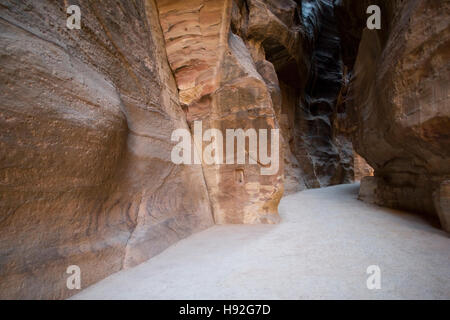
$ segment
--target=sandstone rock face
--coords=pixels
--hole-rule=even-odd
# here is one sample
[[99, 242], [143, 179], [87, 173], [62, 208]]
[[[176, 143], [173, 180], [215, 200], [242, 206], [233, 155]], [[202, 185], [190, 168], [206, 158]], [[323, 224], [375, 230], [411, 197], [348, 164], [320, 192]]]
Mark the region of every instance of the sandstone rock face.
[[[67, 266], [80, 266], [83, 288], [123, 268], [131, 267], [155, 255], [177, 240], [217, 223], [278, 223], [278, 203], [283, 194], [352, 181], [371, 174], [374, 167], [376, 176], [362, 179], [361, 196], [371, 202], [438, 214], [444, 227], [449, 228], [448, 183], [449, 179], [448, 54], [448, 2], [373, 0], [382, 7], [384, 28], [379, 32], [363, 31], [368, 1], [304, 0], [137, 0], [77, 1], [82, 13], [81, 31], [66, 28], [66, 1], [2, 0], [0, 7], [0, 66], [0, 86], [0, 298], [63, 298], [75, 293], [66, 289]], [[236, 150], [228, 155], [226, 144], [220, 145], [219, 133], [225, 137], [226, 129], [269, 130], [268, 146], [279, 139], [278, 165], [270, 174], [261, 174], [271, 166], [260, 159], [261, 144], [255, 155], [246, 143], [244, 163], [237, 163]], [[171, 138], [175, 129], [187, 129], [198, 156], [214, 149], [216, 159], [222, 149], [224, 156], [220, 163], [174, 164], [170, 156], [176, 143]], [[214, 142], [204, 142], [201, 135], [216, 128]], [[269, 135], [271, 129], [279, 129], [279, 137]]]
[[148, 259], [179, 239], [214, 224], [201, 166], [175, 166], [170, 160], [170, 151], [174, 143], [170, 141], [170, 133], [176, 128], [188, 128], [183, 112], [178, 102], [177, 88], [168, 65], [156, 8], [153, 1], [78, 1], [82, 14], [82, 30], [66, 29], [66, 1], [2, 1], [0, 8], [1, 93], [0, 106], [0, 212], [0, 298], [63, 298], [75, 293], [66, 289], [66, 268], [77, 264], [81, 270], [81, 284], [83, 288], [114, 272]]
[[[447, 183], [450, 172], [450, 103], [449, 99], [450, 55], [450, 30], [448, 17], [450, 12], [450, 3], [446, 1], [413, 0], [409, 1], [374, 1], [380, 6], [382, 14], [382, 30], [372, 30], [364, 29], [366, 16], [365, 12], [369, 1], [340, 1], [336, 10], [341, 26], [345, 61], [349, 68], [353, 68], [353, 74], [347, 100], [347, 108], [353, 123], [358, 124], [352, 132], [355, 149], [375, 169], [375, 178], [369, 180], [375, 193], [373, 199], [378, 204], [438, 215], [444, 228], [448, 229], [448, 200]], [[356, 45], [360, 38], [360, 44], [356, 52]]]
[[441, 183], [439, 187], [434, 191], [433, 196], [434, 205], [436, 209], [439, 219], [443, 228], [448, 231], [450, 230], [450, 180], [446, 180]]
[[[259, 73], [249, 51], [241, 38], [230, 31], [231, 13], [232, 9], [231, 2], [222, 0], [202, 1], [197, 2], [175, 1], [158, 1], [158, 6], [161, 24], [165, 37], [169, 61], [176, 78], [182, 102], [185, 106], [187, 120], [194, 131], [194, 121], [201, 121], [203, 132], [210, 129], [217, 129], [225, 136], [226, 129], [273, 129], [278, 127], [269, 89]], [[225, 157], [221, 163], [203, 163], [203, 168], [216, 223], [276, 223], [279, 219], [277, 208], [283, 192], [282, 167], [271, 175], [261, 175], [260, 164], [249, 164], [250, 158], [243, 164], [237, 164], [237, 159], [231, 158], [232, 164], [225, 164]], [[197, 145], [203, 153], [208, 144]], [[225, 151], [225, 144], [216, 146]], [[234, 157], [234, 153], [226, 157]]]
[[355, 152], [353, 154], [353, 162], [354, 180], [356, 181], [360, 181], [365, 177], [370, 177], [374, 175], [374, 171], [372, 167], [367, 163], [365, 159]]
[[[267, 222], [278, 220], [275, 208], [283, 189], [288, 193], [310, 188], [351, 181], [352, 146], [347, 137], [334, 135], [332, 121], [332, 116], [341, 84], [340, 63], [333, 63], [333, 59], [339, 59], [339, 39], [333, 25], [333, 5], [331, 0], [297, 2], [289, 0], [278, 1], [247, 0], [181, 1], [157, 0], [169, 60], [191, 128], [194, 121], [202, 120], [204, 128], [253, 128], [257, 129], [276, 128], [281, 129], [281, 146], [280, 161], [284, 164], [274, 177], [262, 177], [258, 172], [258, 166], [204, 166], [205, 177], [213, 206], [216, 223]], [[323, 79], [317, 83], [316, 74], [321, 74], [331, 64], [336, 69], [329, 73], [332, 79]], [[337, 56], [326, 57], [326, 52], [331, 46]], [[244, 182], [235, 179], [236, 173], [243, 171]], [[312, 92], [305, 96], [305, 90], [308, 83]], [[233, 199], [241, 199], [238, 206]], [[261, 189], [266, 195], [260, 198]], [[323, 97], [323, 92], [329, 92], [328, 96]], [[225, 188], [228, 195], [222, 195]]]

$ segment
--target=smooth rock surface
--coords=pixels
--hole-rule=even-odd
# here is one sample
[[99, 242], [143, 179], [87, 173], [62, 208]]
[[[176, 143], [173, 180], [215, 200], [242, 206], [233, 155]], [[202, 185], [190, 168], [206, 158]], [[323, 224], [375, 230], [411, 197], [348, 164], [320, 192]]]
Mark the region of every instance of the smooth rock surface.
[[[181, 102], [192, 131], [194, 121], [202, 121], [204, 130], [216, 128], [221, 130], [243, 128], [267, 129], [274, 128], [281, 130], [280, 170], [271, 177], [262, 177], [258, 172], [260, 165], [203, 165], [204, 172], [216, 223], [273, 223], [279, 220], [276, 207], [283, 190], [287, 194], [305, 189], [353, 181], [352, 145], [347, 136], [334, 133], [333, 113], [341, 84], [341, 69], [338, 31], [335, 27], [333, 4], [332, 0], [316, 0], [303, 3], [290, 0], [212, 0], [178, 1], [158, 0], [157, 3], [169, 61], [179, 89]], [[309, 82], [311, 92], [305, 95], [305, 88]], [[223, 189], [227, 189], [227, 196], [223, 197]], [[322, 80], [316, 81], [317, 73]]]
[[[343, 54], [345, 63], [352, 74], [346, 104], [353, 130], [351, 134], [354, 147], [357, 153], [364, 157], [373, 169], [377, 179], [376, 202], [391, 207], [420, 212], [441, 217], [443, 227], [449, 230], [445, 217], [449, 215], [448, 206], [439, 203], [446, 203], [446, 188], [440, 187], [450, 176], [450, 38], [450, 1], [419, 0], [401, 1], [380, 0], [376, 1], [343, 0], [337, 2], [336, 11], [341, 32]], [[379, 4], [382, 14], [382, 25], [380, 30], [368, 30], [365, 26], [365, 21], [368, 16], [365, 11], [369, 4]], [[445, 197], [441, 201], [435, 198], [441, 196]]]
[[[370, 205], [356, 199], [359, 186], [354, 184], [305, 191], [282, 198], [279, 210], [283, 221], [277, 225], [215, 226], [181, 241], [154, 258], [134, 268], [117, 273], [75, 295], [73, 299], [450, 299], [450, 239], [446, 233], [432, 226], [416, 215]], [[366, 286], [367, 275], [366, 270], [369, 265], [378, 265], [381, 270], [381, 290], [368, 290]]]
[[[186, 118], [193, 132], [196, 121], [201, 121], [203, 132], [210, 129], [219, 129], [224, 137], [227, 129], [244, 129], [264, 130], [278, 129], [278, 125], [273, 105], [271, 93], [263, 78], [259, 73], [251, 54], [243, 39], [231, 31], [232, 0], [208, 0], [185, 1], [157, 0], [161, 24], [165, 39], [168, 58], [177, 82], [181, 102], [186, 112]], [[209, 164], [203, 161], [203, 171], [216, 224], [235, 223], [277, 223], [279, 219], [277, 207], [283, 193], [283, 163], [281, 153], [276, 160], [278, 165], [271, 175], [261, 175], [262, 159], [254, 159], [256, 164], [250, 164], [249, 146], [246, 146], [245, 163], [238, 164], [235, 154], [226, 154], [225, 141], [222, 146], [212, 142], [218, 148], [223, 148], [225, 154], [221, 163]], [[209, 142], [197, 147], [203, 154], [208, 147]], [[227, 157], [232, 163], [225, 164]]]
[[[75, 292], [66, 289], [67, 266], [78, 265], [83, 271], [84, 288], [111, 274], [148, 260], [179, 240], [215, 224], [272, 224], [280, 222], [278, 204], [283, 194], [362, 179], [359, 197], [375, 204], [427, 213], [440, 219], [443, 229], [450, 231], [450, 133], [449, 82], [450, 54], [449, 1], [427, 0], [179, 0], [78, 0], [82, 15], [81, 30], [69, 30], [66, 26], [68, 1], [1, 0], [0, 8], [0, 249], [0, 298], [66, 298]], [[263, 278], [285, 272], [293, 283], [307, 277], [310, 265], [287, 261], [294, 271], [277, 265], [276, 245], [287, 246], [289, 252], [311, 253], [316, 243], [321, 256], [313, 256], [315, 263], [326, 257], [344, 264], [369, 261], [356, 253], [347, 263], [343, 245], [334, 253], [331, 235], [341, 242], [361, 241], [351, 252], [361, 253], [364, 247], [385, 255], [390, 267], [401, 267], [391, 260], [402, 255], [402, 249], [416, 243], [420, 256], [405, 256], [405, 270], [416, 270], [412, 261], [428, 253], [436, 264], [436, 274], [441, 275], [442, 261], [434, 257], [435, 252], [446, 258], [441, 248], [442, 240], [403, 230], [393, 219], [380, 220], [383, 227], [372, 230], [361, 221], [363, 216], [370, 224], [383, 209], [366, 212], [359, 201], [352, 210], [344, 195], [342, 202], [324, 191], [333, 201], [318, 209], [308, 195], [294, 195], [295, 209], [307, 214], [293, 217], [284, 206], [286, 222], [282, 226], [234, 227], [215, 228], [210, 232], [222, 232], [234, 247], [238, 261], [223, 260], [231, 268], [255, 268], [257, 277], [247, 279], [262, 290]], [[262, 163], [227, 164], [175, 165], [171, 160], [171, 133], [176, 129], [192, 130], [196, 120], [203, 121], [203, 129], [280, 129], [279, 169], [272, 175], [261, 175]], [[382, 11], [382, 31], [365, 30], [367, 5], [378, 4]], [[235, 242], [241, 230], [258, 233], [265, 247], [251, 246], [259, 242]], [[264, 259], [272, 257], [273, 274], [257, 273]], [[332, 221], [347, 232], [343, 236], [328, 222], [336, 211], [343, 220]], [[440, 297], [437, 281], [432, 277], [429, 295]], [[201, 237], [206, 248], [232, 251]], [[170, 269], [192, 263], [174, 259]], [[382, 239], [388, 230], [400, 230], [400, 234]], [[306, 232], [311, 242], [294, 232], [298, 229]], [[327, 282], [332, 271], [323, 266]], [[238, 273], [236, 277], [245, 285], [246, 277]], [[262, 255], [252, 256], [247, 249], [256, 250]], [[405, 229], [412, 226], [410, 219], [405, 219]], [[356, 222], [347, 220], [344, 208]], [[435, 273], [424, 273], [419, 282]], [[243, 253], [251, 255], [247, 266]], [[353, 282], [342, 269], [351, 288]], [[213, 268], [210, 281], [216, 281]], [[288, 294], [295, 296], [295, 285]], [[291, 240], [302, 244], [294, 248]], [[411, 294], [419, 294], [413, 285]]]
[[140, 0], [134, 2], [124, 1], [78, 1], [82, 11], [82, 30], [69, 30], [66, 26], [67, 15], [65, 1], [2, 1], [0, 8], [0, 151], [0, 299], [54, 299], [67, 297], [74, 293], [67, 289], [65, 279], [67, 266], [76, 265], [86, 271], [85, 284], [93, 283], [118, 270], [135, 265], [150, 258], [181, 238], [213, 225], [213, 218], [201, 166], [174, 166], [169, 155], [174, 144], [170, 139], [172, 129], [188, 128], [183, 112], [179, 105], [177, 89], [167, 62], [163, 38], [154, 1]]

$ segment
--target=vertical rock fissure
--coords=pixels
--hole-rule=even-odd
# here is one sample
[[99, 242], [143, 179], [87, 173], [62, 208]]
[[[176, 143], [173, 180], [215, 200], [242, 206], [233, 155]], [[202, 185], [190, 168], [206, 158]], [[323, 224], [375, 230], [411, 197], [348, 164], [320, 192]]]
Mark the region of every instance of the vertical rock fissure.
[[339, 122], [345, 119], [345, 110], [337, 110], [337, 100], [343, 84], [343, 67], [341, 55], [340, 38], [334, 13], [334, 5], [332, 0], [319, 0], [312, 2], [304, 2], [303, 15], [312, 49], [310, 72], [305, 90], [304, 101], [300, 106], [303, 112], [306, 124], [303, 137], [307, 151], [311, 158], [315, 175], [318, 180], [320, 186], [324, 186], [350, 182], [353, 178], [352, 163], [353, 165], [352, 146], [350, 140], [340, 129]]

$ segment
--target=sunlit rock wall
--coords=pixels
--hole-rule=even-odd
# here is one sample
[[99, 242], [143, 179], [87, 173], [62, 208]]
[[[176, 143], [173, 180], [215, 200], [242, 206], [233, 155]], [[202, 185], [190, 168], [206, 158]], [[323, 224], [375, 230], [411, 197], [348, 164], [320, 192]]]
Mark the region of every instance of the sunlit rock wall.
[[69, 265], [78, 265], [81, 269], [82, 289], [112, 273], [148, 259], [178, 240], [213, 224], [213, 218], [201, 166], [175, 166], [170, 160], [171, 132], [176, 128], [188, 128], [183, 112], [179, 105], [176, 85], [168, 65], [156, 8], [153, 1], [77, 1], [82, 13], [82, 30], [66, 29], [66, 1], [22, 1], [1, 1], [0, 10], [0, 151], [0, 298], [63, 298], [75, 293], [66, 288], [66, 270]]

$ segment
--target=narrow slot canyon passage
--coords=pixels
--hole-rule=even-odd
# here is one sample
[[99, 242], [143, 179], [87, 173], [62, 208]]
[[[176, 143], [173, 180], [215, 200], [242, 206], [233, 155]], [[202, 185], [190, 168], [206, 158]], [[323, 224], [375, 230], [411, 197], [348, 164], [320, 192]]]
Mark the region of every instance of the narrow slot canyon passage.
[[[275, 225], [214, 226], [180, 241], [160, 254], [132, 269], [120, 271], [74, 296], [73, 299], [343, 299], [450, 299], [450, 239], [426, 218], [408, 213], [364, 203], [358, 200], [359, 183], [328, 187], [357, 180], [355, 170], [372, 173], [373, 169], [354, 151], [348, 129], [345, 96], [350, 76], [342, 59], [340, 34], [333, 1], [304, 1], [302, 19], [309, 49], [310, 61], [307, 69], [303, 69], [296, 57], [280, 40], [278, 34], [265, 34], [260, 46], [256, 45], [250, 51], [257, 70], [268, 86], [285, 142], [285, 194], [279, 205], [280, 223]], [[381, 290], [368, 290], [366, 269], [374, 265], [381, 269]], [[252, 48], [252, 33], [240, 25], [242, 18], [232, 20], [231, 31], [243, 39], [250, 39], [246, 46]], [[249, 9], [246, 1], [236, 1], [242, 15]], [[239, 176], [242, 184], [246, 171], [242, 169]], [[309, 69], [306, 83], [301, 73]], [[292, 28], [301, 21], [294, 19]], [[304, 190], [313, 187], [322, 189]], [[355, 164], [355, 158], [362, 162]]]
[[[449, 239], [442, 230], [437, 229], [419, 216], [396, 210], [383, 208], [357, 200], [358, 183], [303, 191], [282, 198], [279, 209], [282, 222], [277, 225], [237, 225], [215, 226], [181, 241], [169, 248], [159, 255], [131, 269], [121, 271], [76, 294], [72, 299], [283, 299], [450, 299]], [[366, 267], [377, 264], [381, 270], [381, 290], [368, 290], [366, 286], [367, 275]]]
[[0, 0], [0, 255], [0, 299], [450, 299], [450, 0], [77, 0], [69, 11], [68, 1], [34, 0]]

